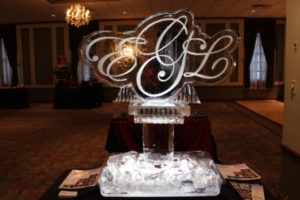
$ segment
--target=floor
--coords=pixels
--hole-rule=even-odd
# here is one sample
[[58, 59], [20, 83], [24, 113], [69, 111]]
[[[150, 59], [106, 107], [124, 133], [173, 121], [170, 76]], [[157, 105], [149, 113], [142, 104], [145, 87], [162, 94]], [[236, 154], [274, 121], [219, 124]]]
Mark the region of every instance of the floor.
[[280, 101], [274, 100], [240, 100], [242, 101], [237, 101], [237, 103], [250, 110], [274, 122], [280, 125], [283, 125], [284, 116], [283, 111], [284, 113], [284, 103]]

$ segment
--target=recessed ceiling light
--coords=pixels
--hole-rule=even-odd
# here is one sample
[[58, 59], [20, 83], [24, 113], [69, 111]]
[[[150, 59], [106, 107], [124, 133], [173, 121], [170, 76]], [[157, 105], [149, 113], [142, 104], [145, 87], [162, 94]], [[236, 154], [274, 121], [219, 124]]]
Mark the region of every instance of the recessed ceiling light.
[[52, 16], [53, 18], [57, 16], [55, 14], [51, 14], [51, 18]]
[[125, 11], [123, 11], [122, 14], [125, 15], [128, 13]]
[[263, 9], [268, 8], [272, 6], [271, 4], [254, 4], [253, 3], [252, 8], [257, 9]]
[[270, 8], [272, 5], [270, 4], [254, 4], [252, 5], [251, 6], [251, 12], [254, 13], [261, 11], [261, 10]]

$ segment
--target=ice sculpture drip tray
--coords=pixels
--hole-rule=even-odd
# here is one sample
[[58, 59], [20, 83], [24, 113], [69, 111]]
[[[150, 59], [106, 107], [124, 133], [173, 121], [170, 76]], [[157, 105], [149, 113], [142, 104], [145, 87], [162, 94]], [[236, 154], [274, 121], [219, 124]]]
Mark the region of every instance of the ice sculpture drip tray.
[[148, 123], [157, 124], [183, 124], [184, 120], [184, 116], [190, 116], [190, 106], [186, 104], [180, 103], [162, 103], [159, 101], [156, 102], [152, 101], [151, 102], [143, 103], [133, 103], [129, 104], [128, 112], [129, 114], [134, 116], [134, 122], [136, 123], [140, 123], [144, 124]]
[[156, 197], [189, 196], [217, 196], [220, 192], [222, 181], [222, 179], [213, 161], [207, 153], [202, 151], [186, 152], [178, 152], [174, 153], [173, 160], [150, 160], [144, 158], [144, 154], [131, 151], [126, 153], [116, 154], [110, 156], [106, 164], [98, 181], [99, 183], [102, 196], [113, 197]]

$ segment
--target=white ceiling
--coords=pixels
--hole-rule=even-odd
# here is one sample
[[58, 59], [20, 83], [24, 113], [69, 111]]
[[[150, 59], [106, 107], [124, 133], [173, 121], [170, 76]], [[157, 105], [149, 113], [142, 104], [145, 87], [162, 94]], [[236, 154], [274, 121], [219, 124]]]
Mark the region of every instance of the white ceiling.
[[[285, 18], [286, 12], [286, 0], [97, 0], [81, 0], [82, 4], [91, 10], [92, 19], [142, 19], [156, 12], [168, 10], [174, 10], [183, 8], [187, 8], [193, 11], [196, 17], [211, 18], [229, 18], [236, 17], [240, 18], [247, 17], [266, 17]], [[64, 21], [65, 11], [70, 5], [70, 3], [51, 3], [46, 0], [0, 0], [0, 24], [15, 23], [49, 22]], [[255, 13], [251, 12], [254, 4], [263, 4], [268, 6], [264, 8], [258, 8]], [[50, 17], [53, 13], [56, 17]], [[126, 14], [123, 14], [125, 10]]]

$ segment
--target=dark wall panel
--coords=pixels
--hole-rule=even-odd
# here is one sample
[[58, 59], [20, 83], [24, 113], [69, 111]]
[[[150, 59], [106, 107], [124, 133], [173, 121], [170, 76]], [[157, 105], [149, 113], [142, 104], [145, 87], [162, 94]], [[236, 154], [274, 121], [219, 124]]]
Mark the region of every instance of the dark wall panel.
[[61, 56], [59, 55], [64, 55], [65, 48], [64, 47], [64, 42], [66, 38], [64, 38], [64, 28], [60, 27], [59, 27], [57, 28], [56, 29], [56, 37], [57, 57], [58, 58]]
[[31, 74], [30, 57], [30, 53], [29, 36], [29, 29], [22, 29], [21, 32], [22, 42], [22, 46], [23, 64], [23, 73], [24, 83], [29, 85], [30, 83], [31, 85]]
[[285, 41], [285, 24], [276, 24], [276, 45], [275, 50], [276, 48], [275, 66], [275, 72], [274, 77], [275, 81], [279, 81], [279, 82], [283, 81], [284, 73], [284, 63]]
[[39, 84], [53, 84], [53, 72], [52, 55], [52, 51], [51, 32], [51, 28], [35, 28], [34, 31], [34, 45], [35, 61], [35, 65], [36, 83]]
[[77, 64], [79, 59], [78, 56], [78, 48], [84, 36], [85, 36], [95, 31], [98, 31], [99, 29], [99, 22], [97, 21], [91, 21], [89, 24], [81, 27], [77, 28], [74, 26], [69, 26], [69, 38], [70, 42], [69, 43], [71, 51], [71, 58], [72, 70], [75, 75], [77, 72]]

